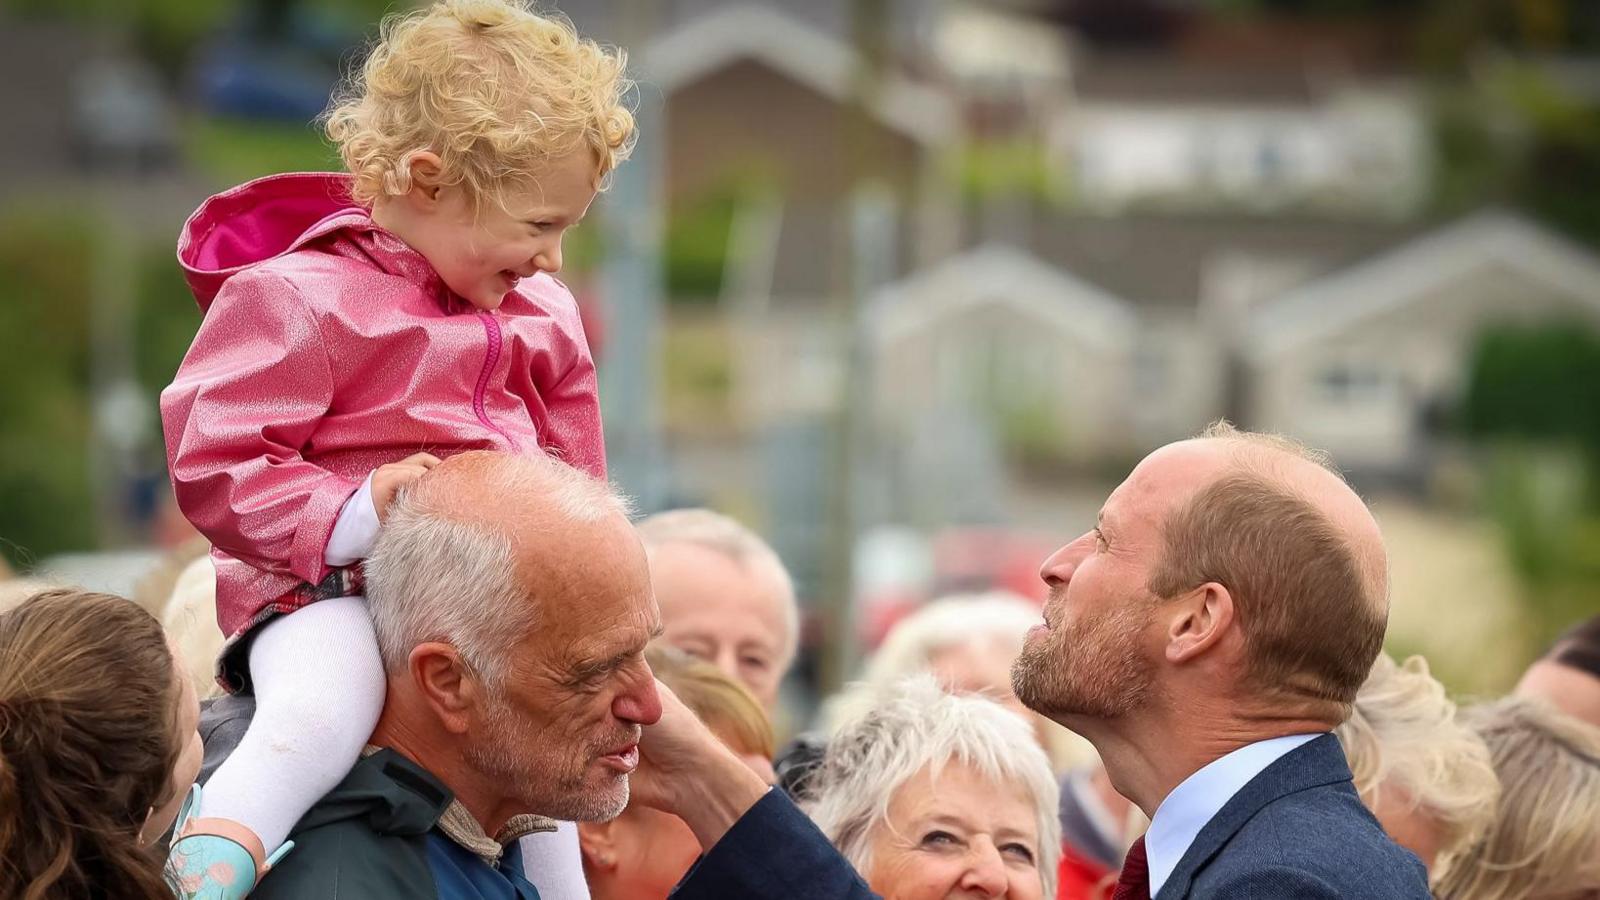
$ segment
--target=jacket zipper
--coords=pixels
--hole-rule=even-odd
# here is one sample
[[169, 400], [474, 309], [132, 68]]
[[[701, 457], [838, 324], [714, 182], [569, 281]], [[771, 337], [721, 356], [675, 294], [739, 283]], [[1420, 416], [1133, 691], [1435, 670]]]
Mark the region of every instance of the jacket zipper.
[[508, 435], [491, 421], [486, 411], [485, 396], [491, 376], [498, 363], [502, 350], [503, 338], [499, 323], [493, 315], [485, 311], [481, 311], [477, 314], [485, 330], [487, 341], [487, 349], [483, 366], [474, 394], [473, 403], [474, 412], [481, 423], [487, 428], [499, 435], [514, 449], [518, 446]]

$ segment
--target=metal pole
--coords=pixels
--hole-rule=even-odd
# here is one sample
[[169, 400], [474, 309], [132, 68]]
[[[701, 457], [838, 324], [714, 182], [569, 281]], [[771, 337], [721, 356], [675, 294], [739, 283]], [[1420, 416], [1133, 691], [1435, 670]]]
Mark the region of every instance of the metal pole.
[[858, 55], [854, 102], [850, 109], [844, 150], [854, 175], [847, 209], [839, 211], [848, 217], [845, 282], [836, 292], [835, 324], [839, 329], [843, 364], [837, 408], [825, 541], [825, 564], [821, 604], [825, 637], [820, 660], [820, 688], [824, 694], [835, 692], [850, 677], [858, 657], [855, 618], [854, 550], [860, 523], [856, 507], [856, 458], [861, 449], [860, 430], [865, 411], [862, 329], [864, 300], [886, 248], [872, 236], [884, 229], [874, 227], [873, 203], [865, 192], [873, 161], [880, 156], [874, 142], [874, 125], [867, 116], [878, 88], [887, 31], [887, 6], [884, 0], [856, 0], [853, 9], [853, 35]]
[[[605, 255], [600, 281], [608, 312], [608, 344], [599, 370], [610, 474], [612, 479], [635, 498], [644, 512], [659, 508], [667, 489], [661, 470], [659, 406], [657, 392], [660, 323], [663, 298], [661, 241], [664, 204], [663, 170], [666, 119], [662, 94], [648, 84], [648, 72], [643, 72], [635, 116], [639, 136], [631, 158], [615, 171], [610, 189], [604, 197], [603, 227]], [[647, 22], [656, 6], [648, 0], [634, 0], [625, 7], [626, 38], [642, 38], [650, 33]]]

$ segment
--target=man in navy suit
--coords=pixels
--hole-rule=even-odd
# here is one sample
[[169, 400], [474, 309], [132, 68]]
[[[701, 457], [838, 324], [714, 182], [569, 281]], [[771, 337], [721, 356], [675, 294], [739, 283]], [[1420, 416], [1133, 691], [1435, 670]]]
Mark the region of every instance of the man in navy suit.
[[[1150, 454], [1106, 501], [1095, 528], [1055, 553], [1041, 569], [1052, 595], [1012, 674], [1016, 693], [1026, 704], [1093, 741], [1116, 788], [1152, 817], [1151, 829], [1127, 856], [1116, 898], [1429, 898], [1425, 869], [1415, 857], [1392, 842], [1359, 800], [1333, 728], [1344, 719], [1380, 648], [1387, 621], [1387, 562], [1377, 524], [1361, 500], [1321, 456], [1287, 440], [1238, 432], [1225, 425]], [[867, 888], [802, 815], [756, 778], [667, 697], [662, 723], [646, 730], [642, 748], [658, 776], [636, 785], [639, 799], [683, 816], [709, 850], [674, 893], [677, 898], [869, 898]]]
[[1128, 855], [1117, 898], [1286, 897], [1429, 898], [1425, 869], [1415, 857], [1392, 842], [1359, 800], [1340, 746], [1330, 731], [1344, 719], [1382, 644], [1387, 618], [1387, 563], [1379, 529], [1368, 508], [1321, 456], [1287, 440], [1239, 432], [1225, 425], [1149, 455], [1105, 502], [1095, 528], [1050, 557], [1041, 571], [1051, 590], [1042, 625], [1031, 634], [1013, 670], [1014, 688], [1024, 703], [1088, 738], [1098, 748], [1114, 786], [1151, 816], [1151, 827]]

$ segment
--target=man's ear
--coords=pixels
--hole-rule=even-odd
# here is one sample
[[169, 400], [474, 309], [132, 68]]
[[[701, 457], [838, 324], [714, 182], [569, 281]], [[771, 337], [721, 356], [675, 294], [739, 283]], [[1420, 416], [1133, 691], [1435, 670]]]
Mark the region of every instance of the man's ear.
[[1165, 656], [1169, 662], [1184, 663], [1197, 659], [1219, 645], [1235, 625], [1235, 610], [1231, 594], [1225, 586], [1214, 582], [1209, 582], [1162, 606], [1167, 618]]
[[465, 734], [470, 727], [473, 709], [480, 707], [484, 698], [483, 684], [467, 665], [453, 645], [441, 642], [427, 642], [414, 646], [408, 658], [408, 670], [413, 682], [446, 731], [455, 734]]
[[614, 819], [604, 822], [577, 822], [577, 828], [580, 850], [587, 868], [600, 871], [610, 871], [616, 868], [618, 860], [617, 838], [616, 831], [618, 819]]

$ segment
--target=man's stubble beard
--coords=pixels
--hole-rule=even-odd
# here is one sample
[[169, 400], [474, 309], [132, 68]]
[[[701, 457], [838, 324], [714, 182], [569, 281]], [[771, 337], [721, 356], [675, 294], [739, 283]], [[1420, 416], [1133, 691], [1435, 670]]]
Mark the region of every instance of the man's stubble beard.
[[1145, 706], [1153, 693], [1154, 679], [1148, 663], [1139, 654], [1136, 639], [1155, 607], [1135, 602], [1069, 628], [1059, 623], [1041, 639], [1027, 643], [1012, 668], [1013, 691], [1027, 707], [1059, 723], [1065, 718], [1115, 719]]
[[465, 758], [486, 780], [504, 785], [506, 794], [517, 798], [528, 807], [527, 812], [564, 821], [608, 821], [617, 817], [626, 808], [629, 798], [628, 775], [611, 775], [612, 789], [595, 789], [586, 782], [589, 767], [602, 748], [586, 748], [582, 757], [576, 760], [577, 770], [557, 770], [549, 764], [554, 761], [568, 768], [575, 761], [571, 756], [553, 760], [530, 752], [530, 748], [548, 746], [538, 733], [521, 727], [516, 713], [502, 700], [496, 698], [484, 721], [486, 733], [467, 747]]

